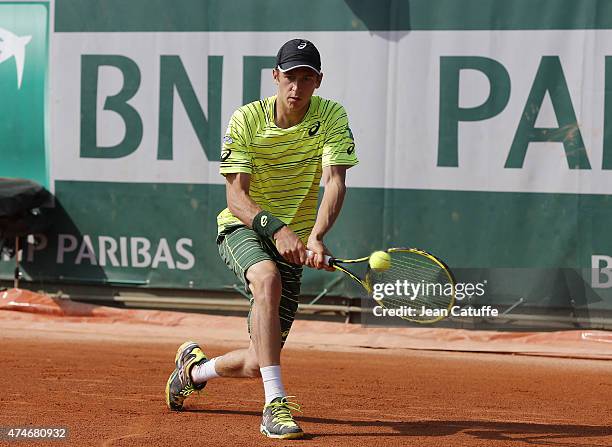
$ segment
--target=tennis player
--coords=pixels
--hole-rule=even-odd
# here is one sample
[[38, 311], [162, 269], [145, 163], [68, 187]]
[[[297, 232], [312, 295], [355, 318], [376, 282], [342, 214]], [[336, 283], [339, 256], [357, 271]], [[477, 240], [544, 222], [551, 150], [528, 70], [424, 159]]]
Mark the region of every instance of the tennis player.
[[[179, 347], [175, 359], [176, 367], [166, 384], [166, 401], [170, 409], [181, 410], [185, 399], [195, 390], [203, 389], [207, 381], [219, 377], [262, 377], [266, 401], [260, 431], [268, 437], [285, 439], [302, 437], [304, 433], [292, 417], [292, 410], [299, 410], [299, 405], [289, 400], [281, 376], [280, 353], [288, 335], [298, 306], [302, 266], [331, 270], [322, 258], [329, 253], [322, 240], [340, 213], [345, 193], [345, 177], [347, 168], [357, 164], [354, 141], [344, 108], [336, 102], [313, 95], [323, 78], [319, 51], [309, 40], [295, 39], [287, 42], [278, 50], [276, 67], [272, 72], [277, 88], [277, 95], [239, 107], [232, 116], [223, 141], [220, 172], [226, 179], [227, 208], [218, 215], [218, 248], [222, 259], [243, 283], [252, 300], [248, 321], [250, 343], [248, 348], [230, 352], [222, 356], [208, 359], [197, 343], [189, 341]], [[318, 194], [321, 177], [325, 187], [321, 204], [317, 212]], [[307, 249], [314, 253], [307, 257]]]

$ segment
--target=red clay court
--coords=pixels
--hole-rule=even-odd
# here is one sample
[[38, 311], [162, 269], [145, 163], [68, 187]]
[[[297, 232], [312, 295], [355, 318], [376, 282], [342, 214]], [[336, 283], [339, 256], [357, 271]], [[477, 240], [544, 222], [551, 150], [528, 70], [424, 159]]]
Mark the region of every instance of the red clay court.
[[276, 442], [259, 435], [262, 395], [261, 384], [255, 380], [212, 380], [203, 392], [187, 399], [184, 413], [170, 412], [165, 406], [163, 392], [177, 345], [189, 338], [201, 343], [209, 355], [218, 355], [248, 341], [244, 319], [169, 312], [122, 310], [63, 301], [16, 290], [0, 293], [0, 348], [2, 392], [0, 396], [0, 426], [66, 426], [69, 430], [69, 441], [19, 441], [1, 445], [200, 446], [235, 445], [386, 446], [612, 446], [612, 340], [609, 333], [596, 331], [547, 334], [513, 334], [453, 331], [369, 329], [335, 323], [297, 321], [283, 354], [285, 382], [304, 410], [297, 418], [308, 435], [305, 440]]

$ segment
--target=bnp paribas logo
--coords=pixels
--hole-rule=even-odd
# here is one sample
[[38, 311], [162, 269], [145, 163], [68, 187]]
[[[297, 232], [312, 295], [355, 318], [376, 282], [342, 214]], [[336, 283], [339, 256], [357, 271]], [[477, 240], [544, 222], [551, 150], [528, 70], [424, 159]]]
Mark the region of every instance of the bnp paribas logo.
[[11, 61], [13, 58], [17, 72], [17, 88], [20, 89], [22, 82], [23, 74], [26, 58], [26, 47], [30, 41], [32, 36], [18, 36], [6, 29], [0, 28], [0, 64]]

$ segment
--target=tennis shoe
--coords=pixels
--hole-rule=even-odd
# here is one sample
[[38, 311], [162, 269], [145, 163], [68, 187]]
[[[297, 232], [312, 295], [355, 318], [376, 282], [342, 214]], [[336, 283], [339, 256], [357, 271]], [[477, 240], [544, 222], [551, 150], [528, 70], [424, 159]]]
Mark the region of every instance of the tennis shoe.
[[304, 433], [293, 418], [291, 411], [301, 411], [300, 406], [296, 403], [289, 401], [288, 398], [293, 396], [281, 397], [276, 398], [264, 406], [262, 421], [260, 428], [260, 432], [269, 438], [284, 439], [295, 439], [303, 437]]
[[165, 392], [166, 403], [169, 409], [177, 411], [182, 410], [184, 400], [195, 391], [200, 391], [205, 387], [206, 382], [199, 384], [194, 384], [190, 374], [192, 369], [195, 365], [208, 360], [206, 356], [202, 351], [198, 344], [192, 341], [187, 341], [178, 348], [175, 358], [176, 367], [168, 379]]

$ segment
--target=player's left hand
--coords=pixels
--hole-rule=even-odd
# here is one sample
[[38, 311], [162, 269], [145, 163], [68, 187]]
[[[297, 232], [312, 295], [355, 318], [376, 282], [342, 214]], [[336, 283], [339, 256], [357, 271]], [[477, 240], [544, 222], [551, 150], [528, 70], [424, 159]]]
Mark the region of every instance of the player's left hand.
[[320, 270], [335, 271], [335, 269], [327, 264], [324, 259], [324, 256], [327, 255], [331, 256], [331, 254], [327, 248], [324, 244], [322, 240], [317, 239], [311, 236], [307, 242], [307, 247], [313, 254], [307, 257], [306, 261], [306, 265], [312, 268], [315, 268]]

